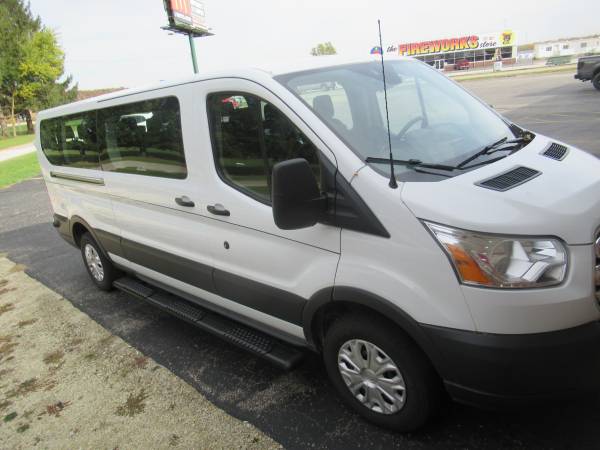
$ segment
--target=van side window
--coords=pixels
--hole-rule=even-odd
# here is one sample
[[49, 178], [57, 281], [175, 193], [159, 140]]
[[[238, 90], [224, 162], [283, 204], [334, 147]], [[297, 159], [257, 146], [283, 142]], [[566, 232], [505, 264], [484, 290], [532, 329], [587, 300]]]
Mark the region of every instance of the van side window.
[[207, 103], [216, 165], [221, 178], [229, 184], [261, 202], [271, 203], [271, 173], [274, 165], [287, 159], [302, 158], [307, 160], [313, 169], [316, 179], [320, 182], [320, 166], [318, 149], [308, 139], [284, 114], [271, 104], [253, 95], [229, 92], [208, 95]]
[[51, 164], [61, 166], [95, 169], [99, 169], [99, 163], [96, 130], [96, 112], [91, 112], [54, 119], [45, 120], [40, 123], [40, 138], [43, 151]]
[[98, 129], [100, 144], [102, 170], [168, 178], [185, 179], [187, 172], [182, 137], [179, 102], [175, 96], [139, 102], [103, 109], [98, 112]]
[[42, 150], [49, 162], [53, 165], [63, 165], [61, 128], [61, 119], [47, 119], [40, 122], [40, 138]]

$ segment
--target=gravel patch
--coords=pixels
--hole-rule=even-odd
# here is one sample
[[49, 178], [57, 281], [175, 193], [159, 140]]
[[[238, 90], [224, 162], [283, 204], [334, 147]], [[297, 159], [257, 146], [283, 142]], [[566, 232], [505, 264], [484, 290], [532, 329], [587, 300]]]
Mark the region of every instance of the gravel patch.
[[248, 423], [235, 419], [213, 405], [192, 387], [169, 371], [107, 331], [56, 293], [26, 275], [23, 267], [0, 256], [0, 448], [12, 449], [41, 448], [163, 448], [248, 449], [282, 448], [278, 444]]

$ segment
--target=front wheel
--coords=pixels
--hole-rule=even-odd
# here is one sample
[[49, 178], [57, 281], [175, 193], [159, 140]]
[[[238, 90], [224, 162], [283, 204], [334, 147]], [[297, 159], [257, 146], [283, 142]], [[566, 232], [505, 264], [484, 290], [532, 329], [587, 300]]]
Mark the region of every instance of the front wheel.
[[594, 87], [598, 90], [600, 90], [600, 73], [597, 73], [593, 79], [592, 83]]
[[81, 252], [86, 269], [92, 280], [98, 288], [107, 291], [111, 291], [113, 282], [118, 276], [118, 270], [114, 267], [112, 263], [104, 254], [90, 233], [86, 231], [81, 238], [80, 242]]
[[440, 380], [425, 355], [405, 333], [384, 320], [366, 315], [344, 317], [334, 322], [327, 332], [324, 344], [323, 355], [328, 375], [344, 402], [368, 420], [380, 426], [403, 432], [413, 431], [426, 423], [439, 409], [442, 389]]

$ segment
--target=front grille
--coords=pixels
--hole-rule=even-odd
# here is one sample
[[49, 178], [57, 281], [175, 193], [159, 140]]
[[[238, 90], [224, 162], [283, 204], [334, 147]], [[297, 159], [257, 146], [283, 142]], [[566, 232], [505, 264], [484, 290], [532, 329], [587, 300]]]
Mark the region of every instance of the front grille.
[[504, 173], [482, 181], [477, 183], [476, 184], [482, 187], [499, 191], [505, 191], [524, 183], [536, 177], [541, 174], [541, 172], [524, 166], [520, 166]]

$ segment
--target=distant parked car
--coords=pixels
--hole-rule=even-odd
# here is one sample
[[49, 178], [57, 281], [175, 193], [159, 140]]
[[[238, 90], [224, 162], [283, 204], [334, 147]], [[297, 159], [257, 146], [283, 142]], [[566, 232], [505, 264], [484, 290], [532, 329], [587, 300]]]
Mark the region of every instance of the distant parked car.
[[470, 67], [470, 62], [466, 59], [459, 59], [461, 60], [457, 60], [454, 65], [455, 70], [468, 70]]
[[594, 87], [598, 90], [600, 90], [600, 54], [595, 56], [591, 56], [579, 58], [577, 66], [577, 72], [575, 75], [575, 79], [578, 79], [582, 81], [586, 81], [591, 80]]

